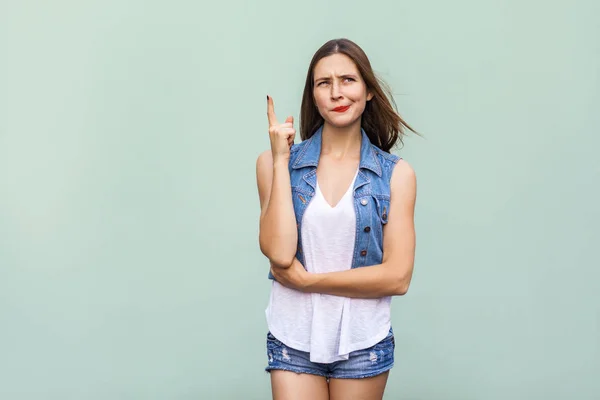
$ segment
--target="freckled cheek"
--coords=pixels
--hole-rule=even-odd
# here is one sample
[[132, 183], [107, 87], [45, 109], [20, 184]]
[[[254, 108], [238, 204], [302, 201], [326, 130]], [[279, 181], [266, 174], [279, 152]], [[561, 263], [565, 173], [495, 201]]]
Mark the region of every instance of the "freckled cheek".
[[315, 103], [317, 107], [319, 110], [323, 110], [326, 109], [326, 99], [321, 96], [315, 95], [314, 98]]
[[352, 90], [347, 93], [346, 96], [350, 99], [355, 102], [362, 102], [366, 100], [366, 95], [364, 91], [362, 90]]

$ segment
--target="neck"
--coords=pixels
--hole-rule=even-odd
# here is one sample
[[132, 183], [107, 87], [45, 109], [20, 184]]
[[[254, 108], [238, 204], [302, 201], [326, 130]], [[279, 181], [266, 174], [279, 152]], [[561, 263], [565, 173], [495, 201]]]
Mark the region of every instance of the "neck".
[[362, 137], [360, 120], [350, 126], [341, 128], [335, 127], [325, 122], [322, 133], [322, 144], [321, 153], [329, 155], [337, 159], [342, 159], [348, 156], [359, 156], [361, 147]]

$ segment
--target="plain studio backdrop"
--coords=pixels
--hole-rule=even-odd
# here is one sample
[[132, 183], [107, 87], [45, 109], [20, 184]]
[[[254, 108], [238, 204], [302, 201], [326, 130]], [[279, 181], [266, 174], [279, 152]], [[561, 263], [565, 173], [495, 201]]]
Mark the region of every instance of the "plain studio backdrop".
[[273, 95], [277, 117], [298, 116], [305, 73], [313, 53], [329, 39], [347, 36], [365, 49], [377, 73], [392, 86], [400, 114], [425, 137], [408, 136], [404, 148], [395, 150], [415, 168], [418, 177], [417, 248], [414, 278], [408, 294], [392, 301], [397, 360], [389, 381], [385, 399], [493, 400], [498, 399], [600, 399], [600, 263], [598, 253], [600, 214], [600, 3], [596, 1], [439, 1], [301, 2], [85, 1], [10, 1], [1, 4], [0, 114], [0, 398], [8, 400], [267, 399], [270, 395], [265, 349], [268, 264], [258, 249], [258, 199], [255, 177], [255, 157], [268, 147], [266, 95]]

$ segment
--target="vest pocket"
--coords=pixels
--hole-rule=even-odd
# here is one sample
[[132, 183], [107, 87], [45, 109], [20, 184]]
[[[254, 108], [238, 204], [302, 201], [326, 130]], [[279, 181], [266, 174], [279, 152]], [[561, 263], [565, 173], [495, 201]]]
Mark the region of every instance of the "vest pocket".
[[385, 225], [388, 221], [389, 205], [390, 201], [382, 198], [375, 197], [376, 206], [377, 210], [377, 214], [381, 223]]

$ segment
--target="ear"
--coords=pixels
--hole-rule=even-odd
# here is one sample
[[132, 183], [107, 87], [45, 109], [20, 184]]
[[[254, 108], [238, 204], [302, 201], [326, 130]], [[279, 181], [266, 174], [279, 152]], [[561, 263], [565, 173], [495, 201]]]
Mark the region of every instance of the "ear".
[[368, 92], [367, 97], [367, 101], [369, 101], [375, 96], [370, 92]]

